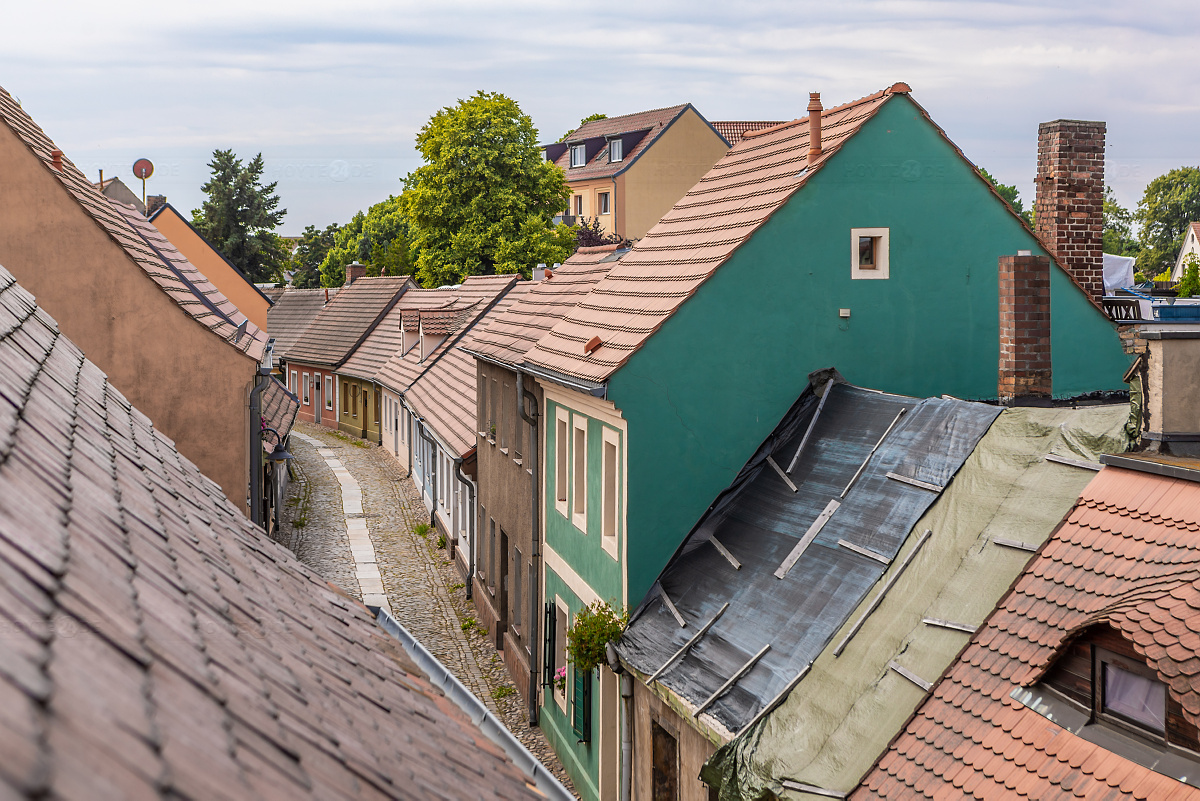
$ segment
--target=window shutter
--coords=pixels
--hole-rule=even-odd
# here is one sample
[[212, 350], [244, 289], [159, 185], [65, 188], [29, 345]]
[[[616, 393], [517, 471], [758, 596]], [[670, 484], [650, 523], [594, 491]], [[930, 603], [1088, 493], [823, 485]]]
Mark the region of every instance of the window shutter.
[[574, 681], [572, 727], [575, 734], [580, 742], [590, 742], [591, 724], [591, 700], [592, 672], [574, 670]]
[[552, 685], [555, 666], [555, 655], [556, 645], [555, 641], [557, 624], [556, 607], [554, 603], [545, 603], [543, 670], [543, 687], [548, 687]]

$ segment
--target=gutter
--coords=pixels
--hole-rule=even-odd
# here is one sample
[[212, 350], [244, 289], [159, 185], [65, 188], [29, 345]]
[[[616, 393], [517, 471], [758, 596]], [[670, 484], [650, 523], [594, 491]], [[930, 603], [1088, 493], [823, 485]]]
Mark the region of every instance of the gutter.
[[527, 373], [533, 376], [591, 396], [607, 399], [607, 382], [599, 384], [587, 383], [541, 368], [535, 367], [523, 362], [519, 367], [510, 369], [516, 369]]
[[490, 740], [498, 746], [547, 798], [562, 801], [576, 801], [569, 792], [471, 692], [414, 637], [384, 609], [371, 607], [376, 615], [376, 622], [389, 634], [397, 640], [408, 655], [426, 675], [434, 686], [443, 692], [446, 698], [466, 714], [471, 721]]

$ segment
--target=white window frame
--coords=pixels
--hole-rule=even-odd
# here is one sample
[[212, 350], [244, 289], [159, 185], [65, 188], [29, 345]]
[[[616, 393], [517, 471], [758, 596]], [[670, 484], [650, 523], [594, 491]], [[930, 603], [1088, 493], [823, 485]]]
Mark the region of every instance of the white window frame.
[[609, 155], [610, 163], [615, 163], [623, 161], [623, 139], [619, 138], [609, 139]]
[[598, 192], [597, 197], [598, 214], [603, 215], [611, 215], [611, 194], [607, 191], [603, 192]]
[[296, 370], [292, 370], [290, 373], [290, 384], [289, 389], [294, 394], [298, 394], [299, 390], [298, 379], [298, 374]]
[[310, 406], [310, 373], [304, 372], [301, 377], [302, 383], [302, 401], [304, 406]]
[[569, 518], [568, 508], [570, 481], [570, 448], [571, 430], [569, 414], [565, 408], [556, 406], [555, 417], [556, 424], [555, 431], [555, 447], [556, 451], [555, 468], [555, 509], [565, 518]]
[[[567, 645], [565, 633], [570, 627], [570, 619], [569, 608], [560, 596], [556, 594], [555, 599], [556, 612], [555, 627], [555, 656], [554, 671], [556, 675], [559, 667], [566, 666], [565, 682], [561, 690], [557, 684], [552, 682], [554, 699], [561, 711], [565, 713], [567, 709], [567, 687], [572, 685], [571, 674], [573, 669], [568, 665], [567, 652]], [[560, 632], [559, 625], [560, 620], [564, 622]]]
[[[605, 425], [602, 429], [602, 459], [601, 518], [601, 543], [604, 550], [614, 559], [618, 559], [618, 544], [620, 535], [621, 485], [620, 467], [621, 463], [619, 432]], [[607, 505], [609, 492], [612, 492], [612, 531], [608, 531], [608, 512]], [[612, 457], [609, 456], [608, 444], [612, 446]], [[612, 486], [609, 486], [610, 466]]]
[[[571, 483], [571, 522], [586, 535], [587, 531], [588, 502], [587, 494], [588, 430], [588, 418], [578, 414], [572, 414], [571, 445], [572, 454], [571, 459], [572, 478]], [[581, 431], [584, 450], [581, 459], [576, 451]], [[582, 476], [578, 475], [580, 464], [582, 464]], [[583, 511], [578, 511], [581, 504]], [[582, 487], [582, 498], [579, 492]]]
[[334, 406], [333, 377], [327, 374], [324, 377], [325, 405], [325, 410], [332, 411]]
[[[881, 279], [885, 280], [889, 278], [889, 243], [890, 229], [885, 227], [851, 229], [851, 279]], [[878, 239], [876, 250], [876, 266], [872, 268], [859, 268], [859, 237], [869, 237]]]
[[585, 166], [587, 162], [586, 153], [586, 143], [581, 144], [569, 145], [569, 151], [570, 157], [569, 166], [573, 168]]

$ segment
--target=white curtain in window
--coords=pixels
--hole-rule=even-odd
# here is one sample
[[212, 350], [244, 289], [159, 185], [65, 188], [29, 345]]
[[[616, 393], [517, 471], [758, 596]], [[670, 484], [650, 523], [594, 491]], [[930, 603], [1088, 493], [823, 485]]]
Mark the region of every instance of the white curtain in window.
[[1110, 663], [1104, 663], [1105, 705], [1107, 710], [1143, 724], [1158, 731], [1165, 731], [1165, 712], [1166, 690], [1165, 684], [1120, 668]]

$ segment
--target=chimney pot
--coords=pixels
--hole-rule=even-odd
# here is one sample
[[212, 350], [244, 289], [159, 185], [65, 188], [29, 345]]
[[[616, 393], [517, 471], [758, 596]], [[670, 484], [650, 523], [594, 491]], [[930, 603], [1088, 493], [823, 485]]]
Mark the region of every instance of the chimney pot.
[[810, 99], [807, 109], [809, 120], [810, 145], [808, 156], [810, 161], [822, 152], [822, 136], [821, 129], [822, 123], [821, 114], [823, 110], [819, 92], [811, 92]]
[[55, 148], [51, 152], [52, 168], [62, 173], [63, 167], [62, 159], [63, 153], [60, 149]]

